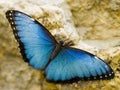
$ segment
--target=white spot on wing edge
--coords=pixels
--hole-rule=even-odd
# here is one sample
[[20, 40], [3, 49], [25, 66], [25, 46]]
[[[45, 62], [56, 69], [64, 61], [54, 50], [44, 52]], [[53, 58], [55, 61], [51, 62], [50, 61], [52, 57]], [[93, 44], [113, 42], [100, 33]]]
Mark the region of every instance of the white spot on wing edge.
[[12, 20], [12, 17], [8, 18], [11, 20]]
[[108, 77], [106, 74], [105, 77]]
[[109, 76], [113, 75], [111, 74], [110, 72]]
[[11, 13], [14, 11], [10, 10]]
[[12, 16], [12, 13], [9, 13], [9, 16]]
[[102, 78], [102, 76], [99, 77]]
[[14, 25], [14, 22], [11, 22], [12, 25]]
[[12, 16], [13, 12], [12, 9], [9, 13], [9, 16]]
[[29, 18], [33, 21], [36, 21], [32, 18]]
[[96, 77], [93, 78], [96, 79]]
[[13, 26], [13, 30], [16, 30], [15, 26], [14, 28]]
[[100, 59], [96, 56], [94, 56], [95, 59]]

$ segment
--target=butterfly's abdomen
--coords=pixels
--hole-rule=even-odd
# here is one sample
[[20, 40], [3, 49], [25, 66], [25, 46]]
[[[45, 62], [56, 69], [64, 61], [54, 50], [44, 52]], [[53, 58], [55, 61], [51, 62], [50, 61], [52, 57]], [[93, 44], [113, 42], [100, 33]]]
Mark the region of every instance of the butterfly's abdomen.
[[45, 67], [46, 68], [49, 64], [58, 54], [61, 50], [62, 48], [61, 44], [58, 43], [58, 45], [57, 43], [53, 51], [50, 56], [49, 60]]

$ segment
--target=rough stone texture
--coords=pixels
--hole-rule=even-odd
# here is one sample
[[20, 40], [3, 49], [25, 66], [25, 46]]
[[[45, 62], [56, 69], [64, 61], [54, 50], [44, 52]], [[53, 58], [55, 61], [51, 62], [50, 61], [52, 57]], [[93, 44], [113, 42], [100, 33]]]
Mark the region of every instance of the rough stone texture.
[[[0, 43], [0, 90], [119, 90], [120, 88], [120, 53], [120, 45], [119, 41], [120, 37], [119, 22], [120, 4], [120, 0], [65, 0], [67, 1], [61, 0], [23, 0], [1, 0], [0, 3]], [[32, 16], [41, 22], [44, 26], [48, 28], [52, 34], [59, 36], [62, 38], [66, 37], [76, 41], [76, 47], [84, 49], [99, 56], [99, 57], [103, 59], [110, 64], [113, 69], [114, 70], [116, 75], [114, 79], [110, 80], [85, 81], [82, 81], [76, 82], [72, 84], [61, 84], [51, 83], [47, 82], [44, 76], [43, 75], [43, 71], [35, 70], [22, 60], [22, 58], [17, 47], [18, 45], [14, 38], [12, 31], [5, 17], [5, 12], [10, 9], [15, 9], [26, 13]], [[74, 27], [73, 23], [74, 23], [76, 27]]]
[[101, 0], [103, 1], [99, 0], [77, 0], [71, 1], [73, 0], [67, 0], [70, 6], [71, 12], [72, 12], [73, 20], [76, 26], [79, 27], [79, 26], [83, 29], [81, 30], [86, 30], [84, 38], [91, 39], [108, 39], [112, 37], [120, 37], [119, 23], [120, 23], [119, 19], [120, 13], [119, 15], [120, 11], [120, 1], [118, 0]]

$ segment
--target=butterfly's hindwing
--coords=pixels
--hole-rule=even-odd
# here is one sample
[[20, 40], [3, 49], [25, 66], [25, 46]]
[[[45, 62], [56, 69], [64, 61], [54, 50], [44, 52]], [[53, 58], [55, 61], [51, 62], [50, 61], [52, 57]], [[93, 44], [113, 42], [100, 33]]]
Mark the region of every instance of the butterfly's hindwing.
[[75, 78], [80, 79], [106, 79], [113, 78], [114, 76], [113, 70], [112, 70], [110, 66], [109, 66], [103, 61], [99, 58], [85, 51], [79, 49], [73, 48], [67, 48], [60, 51], [60, 52], [52, 62], [51, 60], [51, 62], [48, 66], [46, 70], [46, 76], [48, 80], [59, 81], [64, 81], [71, 80]]

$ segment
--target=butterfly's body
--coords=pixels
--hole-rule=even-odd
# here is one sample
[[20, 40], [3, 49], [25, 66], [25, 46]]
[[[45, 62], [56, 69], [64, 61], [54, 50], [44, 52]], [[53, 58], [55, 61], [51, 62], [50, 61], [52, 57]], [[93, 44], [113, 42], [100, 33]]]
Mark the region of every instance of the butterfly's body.
[[53, 60], [55, 58], [62, 48], [62, 44], [60, 43], [59, 43], [55, 45], [55, 48], [51, 54], [50, 59], [51, 60]]
[[62, 41], [58, 41], [60, 42], [56, 44], [55, 47], [55, 48], [52, 53], [50, 57], [50, 61], [51, 60], [55, 58], [56, 55], [57, 57], [57, 55], [61, 50], [71, 46], [74, 45], [72, 41], [66, 42], [65, 44], [65, 41], [61, 40]]
[[62, 40], [58, 42], [46, 28], [37, 21], [32, 18], [26, 14], [23, 13], [18, 11], [12, 10], [10, 10], [6, 12], [6, 16], [11, 25], [12, 29], [13, 27], [13, 32], [18, 42], [20, 47], [21, 53], [23, 56], [33, 68], [41, 70], [44, 69], [47, 80], [51, 80], [56, 82], [59, 81], [67, 81], [71, 80], [75, 78], [84, 79], [82, 78], [93, 79], [110, 79], [114, 77], [114, 73], [111, 67], [102, 60], [96, 56], [90, 53], [80, 49], [70, 47], [73, 45], [75, 45], [71, 41], [69, 42]]
[[74, 44], [72, 43], [74, 42], [70, 41], [66, 43], [64, 42], [66, 41], [60, 40], [61, 41], [57, 42], [53, 51], [50, 56], [49, 61], [46, 66], [47, 67], [51, 61], [52, 60], [58, 55], [61, 50], [71, 46]]

